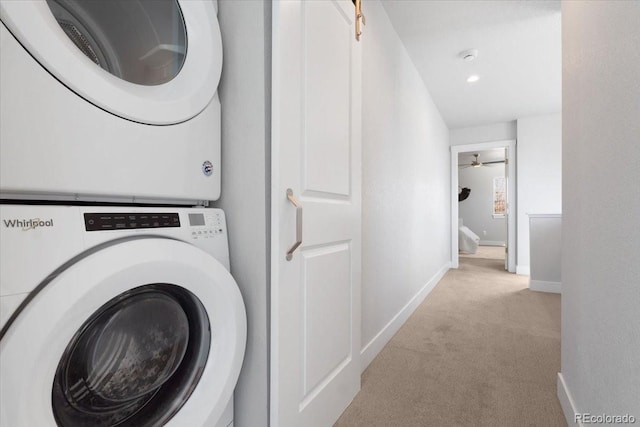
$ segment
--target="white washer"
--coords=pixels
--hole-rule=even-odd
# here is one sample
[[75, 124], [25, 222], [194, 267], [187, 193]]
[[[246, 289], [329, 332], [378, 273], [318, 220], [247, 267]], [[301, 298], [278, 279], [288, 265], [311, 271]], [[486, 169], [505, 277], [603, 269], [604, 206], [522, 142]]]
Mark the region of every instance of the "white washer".
[[229, 271], [228, 247], [224, 213], [219, 209], [99, 207], [12, 205], [0, 205], [0, 302], [1, 306], [0, 359], [0, 426], [124, 426], [225, 427], [232, 425], [233, 407], [232, 395], [243, 360], [246, 337], [246, 316], [240, 292]]
[[102, 200], [146, 201], [169, 200], [189, 204], [218, 199], [220, 194], [220, 104], [217, 93], [222, 63], [222, 47], [215, 0], [121, 0], [99, 1], [73, 0], [0, 0], [0, 123], [0, 193], [3, 198]]

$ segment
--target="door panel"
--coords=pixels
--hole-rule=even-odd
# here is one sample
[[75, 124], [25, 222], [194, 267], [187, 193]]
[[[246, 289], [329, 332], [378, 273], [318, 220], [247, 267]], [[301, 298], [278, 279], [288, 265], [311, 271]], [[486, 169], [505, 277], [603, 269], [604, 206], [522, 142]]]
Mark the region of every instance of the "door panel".
[[[350, 0], [312, 1], [289, 0], [274, 2], [273, 16], [272, 197], [272, 268], [271, 425], [282, 427], [295, 426], [325, 426], [333, 424], [360, 388], [360, 255], [361, 251], [360, 78], [360, 47], [353, 34], [354, 6]], [[289, 187], [303, 210], [302, 243], [288, 262], [285, 255], [296, 239], [296, 209], [285, 196]]]
[[337, 373], [336, 369], [351, 357], [351, 329], [352, 305], [351, 296], [352, 290], [351, 253], [349, 243], [305, 250], [301, 255], [304, 259], [304, 277], [305, 283], [304, 304], [305, 310], [303, 316], [305, 323], [305, 365], [304, 388], [305, 398], [320, 385]]
[[[350, 76], [350, 65], [351, 43], [345, 43], [351, 35], [351, 23], [337, 3], [332, 2], [310, 2], [304, 5], [305, 33], [305, 52], [304, 75], [305, 92], [303, 96], [305, 103], [305, 175], [306, 179], [305, 190], [309, 190], [344, 195], [349, 195], [350, 157]], [[327, 28], [336, 29], [328, 33]]]

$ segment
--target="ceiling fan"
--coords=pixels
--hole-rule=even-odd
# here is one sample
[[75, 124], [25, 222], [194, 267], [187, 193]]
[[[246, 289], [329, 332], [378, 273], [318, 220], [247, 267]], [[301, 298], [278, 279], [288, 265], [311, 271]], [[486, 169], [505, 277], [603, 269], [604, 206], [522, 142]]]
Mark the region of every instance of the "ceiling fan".
[[476, 158], [469, 164], [463, 164], [459, 165], [459, 168], [477, 167], [493, 165], [494, 164], [505, 163], [505, 160], [500, 160], [485, 162], [480, 162], [478, 159], [479, 155], [480, 154], [476, 153], [472, 155]]

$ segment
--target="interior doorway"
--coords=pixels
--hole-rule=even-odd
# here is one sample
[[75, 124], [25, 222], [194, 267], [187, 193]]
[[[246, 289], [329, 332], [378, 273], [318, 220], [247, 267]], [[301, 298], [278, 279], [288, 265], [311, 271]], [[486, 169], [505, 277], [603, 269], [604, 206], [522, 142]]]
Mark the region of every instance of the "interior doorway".
[[506, 165], [506, 148], [494, 148], [494, 149], [471, 152], [458, 153], [458, 166], [459, 212], [458, 216], [459, 248], [459, 256], [501, 260], [503, 269], [507, 270], [506, 255], [507, 236], [506, 201], [505, 171]]
[[[459, 268], [459, 249], [476, 252], [474, 247], [479, 244], [486, 247], [483, 251], [495, 254], [496, 250], [500, 251], [504, 250], [505, 269], [510, 272], [515, 273], [516, 247], [516, 212], [515, 208], [516, 194], [516, 175], [515, 170], [516, 140], [499, 141], [455, 146], [451, 146], [451, 262], [453, 268]], [[487, 213], [497, 220], [486, 222], [486, 226], [477, 224], [477, 219], [470, 216], [473, 209], [485, 209], [485, 207], [473, 206], [465, 206], [463, 210], [468, 219], [466, 225], [460, 215], [461, 210], [459, 198], [463, 198], [465, 193], [459, 197], [461, 181], [459, 177], [459, 171], [461, 167], [475, 169], [474, 173], [481, 175], [487, 175], [486, 180], [496, 178], [493, 183], [485, 183], [493, 188], [487, 189], [494, 194], [485, 194], [487, 201]], [[504, 153], [504, 157], [489, 157], [493, 150], [500, 150]], [[502, 184], [503, 201], [494, 192], [500, 189]], [[471, 231], [467, 225], [473, 225], [478, 235]], [[484, 172], [493, 167], [495, 171]], [[499, 229], [500, 225], [505, 226], [504, 230]], [[461, 157], [461, 153], [469, 153]], [[479, 200], [476, 196], [474, 203]], [[469, 175], [468, 171], [465, 176]]]

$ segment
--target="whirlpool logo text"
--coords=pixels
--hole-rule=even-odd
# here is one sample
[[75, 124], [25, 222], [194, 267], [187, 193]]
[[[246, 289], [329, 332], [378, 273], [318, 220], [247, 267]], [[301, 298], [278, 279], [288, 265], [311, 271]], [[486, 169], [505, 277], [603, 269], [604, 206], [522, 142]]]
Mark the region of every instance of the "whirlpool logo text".
[[9, 219], [3, 220], [4, 226], [8, 228], [20, 228], [24, 231], [30, 230], [42, 227], [53, 227], [53, 219], [43, 220], [39, 218], [35, 218], [31, 219], [25, 219], [21, 220], [17, 219]]

